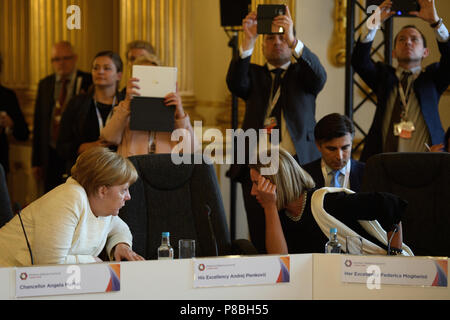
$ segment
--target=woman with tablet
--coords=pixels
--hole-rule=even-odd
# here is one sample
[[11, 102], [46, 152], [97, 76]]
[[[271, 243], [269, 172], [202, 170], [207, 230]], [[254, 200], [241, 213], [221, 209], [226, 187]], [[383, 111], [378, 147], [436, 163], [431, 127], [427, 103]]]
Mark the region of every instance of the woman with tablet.
[[[123, 156], [127, 157], [137, 155], [157, 153], [171, 153], [172, 149], [180, 142], [178, 140], [172, 141], [172, 132], [160, 132], [130, 129], [130, 104], [134, 96], [139, 96], [139, 79], [135, 78], [131, 78], [128, 82], [126, 92], [126, 98], [118, 106], [114, 108], [113, 114], [110, 120], [101, 132], [101, 139], [110, 144], [119, 146], [117, 152]], [[190, 150], [181, 150], [186, 153], [193, 153], [197, 146], [193, 131], [188, 114], [184, 111], [181, 98], [178, 92], [172, 92], [165, 96], [164, 101], [165, 106], [175, 106], [175, 117], [174, 129], [182, 133], [183, 141], [183, 145], [188, 145]], [[143, 65], [158, 66], [159, 62], [155, 55], [145, 54], [135, 60], [134, 65]]]

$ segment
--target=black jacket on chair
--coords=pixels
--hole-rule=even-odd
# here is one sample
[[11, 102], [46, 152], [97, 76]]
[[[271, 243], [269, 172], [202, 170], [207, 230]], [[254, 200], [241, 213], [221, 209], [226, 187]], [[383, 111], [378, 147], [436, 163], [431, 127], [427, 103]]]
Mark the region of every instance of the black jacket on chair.
[[[177, 165], [173, 164], [170, 154], [153, 154], [148, 155], [134, 156], [129, 158], [138, 171], [139, 179], [129, 188], [131, 198], [120, 211], [119, 215], [129, 226], [133, 236], [133, 250], [147, 259], [157, 259], [157, 250], [161, 243], [161, 232], [170, 232], [170, 240], [177, 258], [178, 239], [196, 239], [196, 257], [226, 255], [236, 252], [234, 245], [240, 246], [239, 253], [256, 254], [256, 250], [247, 240], [231, 243], [220, 191], [213, 165], [203, 164], [185, 164]], [[210, 217], [209, 219], [207, 205], [210, 209]]]

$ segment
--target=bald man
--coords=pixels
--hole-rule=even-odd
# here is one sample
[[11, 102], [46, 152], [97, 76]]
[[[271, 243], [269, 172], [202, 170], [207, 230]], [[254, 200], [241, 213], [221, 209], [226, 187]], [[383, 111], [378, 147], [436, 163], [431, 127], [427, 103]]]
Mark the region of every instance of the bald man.
[[60, 184], [64, 182], [65, 162], [57, 155], [56, 148], [56, 141], [59, 130], [59, 121], [67, 103], [72, 97], [80, 93], [87, 91], [92, 82], [91, 74], [76, 70], [76, 65], [78, 58], [70, 42], [62, 41], [53, 45], [51, 53], [51, 63], [54, 70], [54, 73], [46, 77], [39, 82], [38, 92], [35, 105], [33, 136], [32, 161], [33, 174], [38, 181], [43, 179], [45, 192], [49, 191]]

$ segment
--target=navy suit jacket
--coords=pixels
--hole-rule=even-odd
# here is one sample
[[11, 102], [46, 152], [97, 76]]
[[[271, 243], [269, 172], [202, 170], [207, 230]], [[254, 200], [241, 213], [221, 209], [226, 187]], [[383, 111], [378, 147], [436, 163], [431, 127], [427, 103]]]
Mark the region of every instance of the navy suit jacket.
[[[377, 96], [378, 103], [374, 119], [366, 139], [364, 148], [360, 160], [365, 161], [371, 156], [382, 152], [382, 126], [386, 108], [387, 102], [392, 91], [398, 84], [398, 79], [395, 74], [395, 70], [393, 67], [380, 62], [376, 63], [371, 59], [371, 52], [372, 42], [364, 43], [358, 41], [352, 55], [352, 64], [356, 71]], [[450, 84], [450, 40], [445, 43], [438, 42], [438, 46], [441, 54], [440, 62], [429, 65], [419, 76], [414, 83], [414, 91], [419, 102], [423, 116], [431, 138], [432, 145], [440, 144], [444, 142], [444, 131], [440, 120], [439, 111], [439, 100]]]
[[[47, 168], [48, 164], [50, 136], [51, 138], [50, 126], [52, 119], [52, 114], [55, 103], [54, 92], [55, 89], [56, 75], [52, 74], [43, 79], [39, 82], [38, 93], [36, 99], [34, 118], [33, 140], [32, 157], [32, 166], [40, 166]], [[91, 74], [79, 71], [77, 71], [77, 76], [82, 78], [80, 93], [87, 92], [92, 83], [92, 79]], [[75, 84], [73, 95], [75, 95], [76, 86]]]
[[[365, 165], [365, 163], [361, 162], [351, 159], [351, 165], [349, 181], [350, 181], [350, 189], [356, 192], [359, 192], [361, 188], [363, 176]], [[325, 186], [325, 182], [322, 171], [321, 166], [321, 158], [309, 163], [302, 166], [302, 168], [310, 174], [316, 184], [316, 188], [321, 188]]]
[[[314, 143], [314, 136], [316, 101], [317, 96], [324, 86], [327, 78], [326, 72], [316, 55], [305, 46], [301, 57], [289, 66], [282, 80], [280, 98], [278, 102], [282, 104], [286, 124], [296, 150], [299, 163], [305, 163], [321, 157]], [[244, 131], [248, 129], [263, 129], [272, 86], [272, 78], [266, 65], [262, 66], [250, 63], [251, 57], [244, 59], [233, 59], [230, 64], [227, 76], [227, 84], [230, 91], [237, 96], [246, 101], [246, 110], [242, 127]], [[232, 179], [235, 174], [231, 173]]]

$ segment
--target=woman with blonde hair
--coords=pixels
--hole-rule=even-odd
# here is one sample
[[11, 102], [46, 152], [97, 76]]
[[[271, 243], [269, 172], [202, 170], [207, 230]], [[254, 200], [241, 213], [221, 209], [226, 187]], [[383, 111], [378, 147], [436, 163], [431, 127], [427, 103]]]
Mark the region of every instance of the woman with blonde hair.
[[[300, 166], [288, 152], [280, 148], [278, 170], [273, 174], [264, 176], [260, 174], [262, 168], [270, 167], [270, 163], [264, 165], [258, 160], [256, 164], [250, 165], [250, 175], [253, 185], [251, 193], [257, 200], [264, 210], [265, 218], [266, 249], [268, 254], [308, 253], [324, 253], [324, 246], [328, 239], [330, 227], [337, 227], [340, 242], [345, 243], [345, 235], [359, 235], [363, 237], [363, 248], [365, 253], [372, 254], [386, 254], [387, 244], [390, 243], [390, 253], [400, 253], [412, 256], [410, 249], [402, 243], [401, 217], [407, 205], [403, 200], [391, 194], [385, 193], [354, 193], [350, 190], [342, 188], [324, 188], [317, 190], [311, 176], [304, 170]], [[381, 227], [388, 231], [387, 235]], [[359, 220], [367, 222], [362, 224]]]
[[119, 210], [124, 206], [125, 202], [131, 198], [127, 188], [137, 180], [137, 172], [129, 160], [103, 147], [93, 147], [82, 153], [77, 160], [71, 171], [72, 176], [68, 178], [66, 182], [52, 190], [26, 207], [20, 215], [16, 215], [10, 222], [0, 229], [0, 267], [23, 266], [34, 264], [72, 264], [101, 262], [98, 256], [105, 246], [109, 257], [118, 261], [125, 259], [131, 261], [144, 259], [131, 250], [132, 242], [132, 236], [128, 227], [123, 220], [118, 217]]
[[[126, 157], [138, 155], [157, 153], [171, 153], [172, 149], [180, 142], [171, 140], [171, 132], [165, 132], [143, 131], [131, 130], [129, 125], [130, 119], [130, 106], [133, 96], [140, 96], [136, 90], [141, 89], [138, 85], [139, 79], [135, 78], [130, 78], [127, 85], [126, 92], [126, 98], [114, 110], [111, 118], [101, 132], [101, 138], [108, 143], [118, 146], [117, 152]], [[188, 114], [184, 111], [181, 98], [177, 91], [169, 94], [165, 97], [164, 104], [167, 106], [175, 106], [175, 119], [174, 130], [181, 129], [183, 142], [185, 138], [191, 150], [187, 153], [193, 153], [197, 146]], [[153, 54], [145, 53], [134, 61], [134, 65], [143, 65], [158, 66], [160, 63], [157, 57]]]

